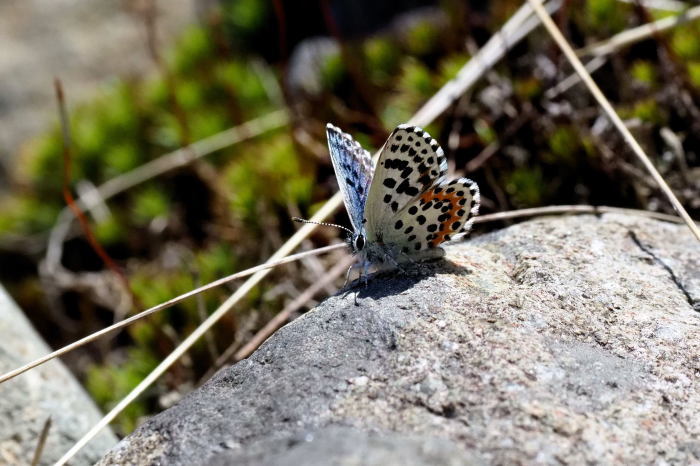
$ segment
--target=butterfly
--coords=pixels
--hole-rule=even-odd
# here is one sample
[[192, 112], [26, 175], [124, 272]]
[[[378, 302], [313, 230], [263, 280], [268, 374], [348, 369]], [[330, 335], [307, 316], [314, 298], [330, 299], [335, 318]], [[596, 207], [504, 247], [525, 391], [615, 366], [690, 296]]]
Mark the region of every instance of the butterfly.
[[352, 227], [349, 242], [352, 252], [360, 257], [359, 265], [365, 278], [371, 265], [400, 267], [402, 263], [414, 262], [442, 256], [444, 252], [438, 245], [464, 235], [471, 229], [474, 216], [478, 214], [480, 199], [479, 186], [467, 177], [446, 181], [447, 163], [443, 150], [429, 134], [417, 126], [399, 125], [384, 143], [375, 168], [369, 153], [348, 134], [329, 123], [326, 128], [331, 159]]

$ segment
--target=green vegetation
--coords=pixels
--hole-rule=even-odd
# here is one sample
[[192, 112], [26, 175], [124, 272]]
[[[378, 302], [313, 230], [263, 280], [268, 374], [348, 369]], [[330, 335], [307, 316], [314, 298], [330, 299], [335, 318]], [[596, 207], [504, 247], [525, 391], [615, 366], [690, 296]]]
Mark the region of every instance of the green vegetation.
[[[321, 58], [314, 77], [323, 87], [313, 96], [284, 95], [290, 102], [293, 124], [219, 151], [188, 166], [148, 181], [108, 201], [106, 217], [88, 218], [98, 240], [125, 271], [138, 308], [151, 307], [197, 286], [263, 261], [294, 231], [291, 215], [310, 215], [336, 190], [331, 167], [323, 152], [325, 121], [333, 121], [370, 148], [377, 148], [394, 126], [404, 122], [470, 60], [463, 34], [474, 34], [469, 43], [480, 45], [521, 2], [511, 1], [449, 24], [424, 18], [397, 34], [383, 31], [346, 41], [337, 52]], [[593, 202], [642, 208], [651, 194], [600, 152], [626, 155], [611, 132], [593, 135], [591, 129], [601, 114], [582, 86], [577, 86], [549, 101], [544, 93], [563, 78], [565, 67], [542, 30], [520, 45], [464, 98], [426, 129], [441, 142], [458, 172], [492, 143], [500, 149], [470, 175], [480, 184], [485, 212], [560, 203]], [[242, 0], [226, 2], [211, 23], [185, 30], [176, 46], [163, 52], [168, 73], [116, 82], [95, 98], [71, 108], [70, 121], [73, 142], [71, 183], [83, 179], [98, 185], [190, 143], [218, 133], [279, 108], [269, 85], [285, 86], [289, 64], [279, 57], [263, 57], [259, 39], [278, 26], [269, 2]], [[229, 295], [230, 289], [222, 288], [185, 302], [129, 328], [109, 342], [105, 352], [85, 353], [93, 361], [89, 368], [77, 368], [97, 402], [106, 409], [133, 388], [182, 338]], [[63, 142], [57, 125], [26, 146], [12, 180], [20, 188], [0, 199], [0, 231], [23, 237], [47, 234], [63, 207]], [[624, 118], [644, 121], [644, 132], [663, 125], [690, 138], [694, 135], [680, 110], [669, 103], [669, 87], [659, 59], [647, 45], [643, 53], [621, 51], [603, 83]], [[273, 278], [254, 290], [211, 338], [218, 353], [258, 329], [296, 292], [308, 286], [309, 278], [284, 268], [279, 272], [289, 286], [282, 287]], [[608, 37], [635, 22], [632, 6], [613, 0], [590, 0], [560, 18], [576, 34], [593, 40]], [[188, 355], [191, 361], [117, 419], [118, 432], [129, 432], [142, 417], [158, 410], [158, 396], [195, 383], [214, 362], [203, 342]], [[700, 29], [696, 23], [668, 33], [667, 39], [685, 81], [688, 96], [700, 94]], [[35, 310], [35, 319], [55, 327], [55, 311], [44, 295], [36, 270], [8, 280], [8, 287], [23, 307]], [[81, 335], [112, 322], [112, 310], [94, 302], [89, 292], [68, 290], [71, 316]], [[89, 248], [80, 236], [66, 243], [64, 258], [74, 272], [105, 270], [101, 263], [89, 262]], [[598, 187], [602, 180], [611, 180], [603, 198], [578, 194], [574, 186]], [[540, 66], [544, 57], [558, 60], [559, 74], [545, 76]], [[653, 155], [664, 153], [659, 139], [649, 132], [643, 140]], [[313, 240], [322, 243], [338, 234], [321, 230]], [[42, 254], [28, 251], [25, 255], [36, 269]], [[46, 336], [58, 344], [77, 335]], [[0, 250], [0, 260], [18, 252]]]

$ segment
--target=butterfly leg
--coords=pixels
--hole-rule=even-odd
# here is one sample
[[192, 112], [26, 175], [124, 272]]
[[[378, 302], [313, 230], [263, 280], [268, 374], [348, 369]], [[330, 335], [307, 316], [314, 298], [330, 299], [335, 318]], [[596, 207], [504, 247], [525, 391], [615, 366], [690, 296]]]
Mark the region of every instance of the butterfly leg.
[[385, 259], [389, 262], [402, 273], [406, 274], [406, 271], [396, 259], [389, 253], [385, 254]]
[[[359, 274], [358, 280], [364, 283], [365, 289], [368, 285], [368, 272], [370, 265], [369, 261], [363, 261], [361, 265], [360, 276]], [[354, 302], [355, 306], [359, 306], [358, 296], [359, 294], [359, 289], [355, 291]]]
[[348, 283], [349, 283], [350, 277], [352, 270], [358, 267], [360, 265], [357, 263], [353, 263], [348, 269], [346, 273], [345, 282], [343, 286], [343, 288], [347, 287]]

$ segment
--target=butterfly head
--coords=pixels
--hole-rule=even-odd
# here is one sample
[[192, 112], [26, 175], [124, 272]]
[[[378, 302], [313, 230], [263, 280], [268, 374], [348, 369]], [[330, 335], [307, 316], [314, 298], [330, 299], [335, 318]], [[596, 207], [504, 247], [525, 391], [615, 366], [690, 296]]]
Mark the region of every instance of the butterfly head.
[[354, 253], [355, 252], [359, 252], [363, 250], [365, 246], [366, 243], [364, 235], [360, 233], [361, 234], [353, 234], [353, 235], [351, 239], [351, 245]]

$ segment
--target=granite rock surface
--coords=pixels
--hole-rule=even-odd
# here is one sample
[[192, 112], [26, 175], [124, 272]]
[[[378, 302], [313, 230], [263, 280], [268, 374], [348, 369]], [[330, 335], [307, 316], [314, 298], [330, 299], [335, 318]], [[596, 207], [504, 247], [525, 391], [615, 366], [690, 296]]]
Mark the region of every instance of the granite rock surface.
[[545, 217], [516, 225], [448, 247], [445, 260], [413, 268], [408, 274], [375, 275], [367, 288], [359, 288], [356, 306], [353, 292], [334, 296], [277, 332], [249, 358], [218, 372], [210, 381], [170, 409], [150, 419], [108, 453], [100, 464], [293, 464], [302, 457], [305, 464], [425, 464], [692, 463], [700, 460], [700, 246], [685, 226], [608, 213], [602, 216]]

